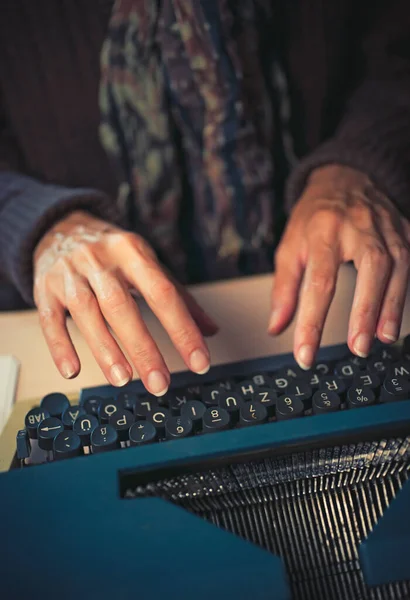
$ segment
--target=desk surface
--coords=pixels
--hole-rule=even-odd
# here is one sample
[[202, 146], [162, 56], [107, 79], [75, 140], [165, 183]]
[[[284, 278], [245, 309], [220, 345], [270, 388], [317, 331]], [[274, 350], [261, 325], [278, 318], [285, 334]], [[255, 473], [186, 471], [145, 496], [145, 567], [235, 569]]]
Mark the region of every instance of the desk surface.
[[[204, 285], [193, 288], [193, 294], [222, 328], [217, 336], [208, 340], [213, 365], [292, 351], [293, 341], [293, 325], [281, 336], [273, 338], [266, 333], [269, 311], [272, 276], [265, 275], [250, 278]], [[69, 328], [83, 367], [80, 374], [75, 380], [64, 380], [57, 371], [51, 359], [40, 329], [35, 311], [0, 313], [0, 354], [12, 354], [22, 362], [17, 394], [17, 401], [39, 397], [53, 391], [73, 394], [81, 388], [107, 383], [74, 323], [70, 321]], [[343, 266], [340, 271], [336, 294], [326, 324], [322, 344], [329, 345], [345, 342], [355, 280], [355, 270], [349, 266]], [[185, 366], [161, 326], [144, 305], [142, 310], [148, 325], [165, 357], [171, 372], [185, 370]], [[410, 294], [408, 294], [402, 329], [402, 336], [410, 332]]]

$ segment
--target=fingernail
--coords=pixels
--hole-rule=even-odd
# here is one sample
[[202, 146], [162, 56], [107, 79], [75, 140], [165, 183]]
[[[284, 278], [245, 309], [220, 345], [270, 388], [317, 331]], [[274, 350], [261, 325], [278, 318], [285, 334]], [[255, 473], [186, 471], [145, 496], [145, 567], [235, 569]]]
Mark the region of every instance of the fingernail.
[[365, 358], [368, 356], [371, 343], [371, 339], [369, 335], [364, 333], [360, 333], [356, 338], [353, 347], [354, 352], [360, 357]]
[[110, 371], [112, 384], [117, 387], [121, 387], [127, 384], [130, 380], [130, 376], [128, 371], [122, 364], [116, 364], [111, 367]]
[[72, 364], [69, 361], [65, 360], [61, 363], [60, 370], [61, 374], [62, 373], [63, 377], [68, 379], [72, 378], [75, 374], [75, 369]]
[[157, 370], [155, 370], [150, 372], [147, 379], [147, 383], [149, 391], [153, 394], [157, 396], [163, 396], [167, 392], [169, 385], [167, 379], [163, 373]]
[[191, 369], [196, 373], [201, 375], [207, 373], [210, 367], [210, 362], [209, 358], [202, 349], [197, 349], [191, 353], [189, 361]]
[[399, 330], [398, 325], [396, 322], [392, 321], [387, 321], [384, 325], [382, 333], [385, 338], [393, 342], [397, 341], [399, 333], [398, 328]]
[[276, 329], [278, 322], [280, 314], [280, 310], [278, 309], [276, 309], [272, 311], [269, 322], [268, 329], [269, 331], [272, 330]]
[[302, 369], [306, 370], [310, 369], [313, 363], [314, 357], [314, 350], [312, 346], [307, 345], [303, 345], [299, 350], [297, 355], [297, 359], [298, 363]]

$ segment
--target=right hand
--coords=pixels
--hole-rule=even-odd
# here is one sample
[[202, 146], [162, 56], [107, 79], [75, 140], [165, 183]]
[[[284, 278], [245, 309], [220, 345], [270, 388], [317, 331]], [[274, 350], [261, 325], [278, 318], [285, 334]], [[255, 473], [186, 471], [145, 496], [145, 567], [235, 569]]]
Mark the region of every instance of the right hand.
[[[134, 289], [143, 297], [164, 327], [189, 369], [203, 375], [210, 367], [210, 355], [202, 335], [214, 335], [218, 328], [186, 290], [167, 275], [159, 263], [153, 251], [143, 238], [100, 220], [84, 212], [78, 211], [69, 215], [46, 233], [37, 246], [34, 255], [34, 299], [39, 312], [41, 326], [53, 359], [60, 373], [67, 378], [75, 377], [80, 372], [80, 362], [66, 327], [66, 309], [71, 314], [108, 381], [115, 386], [123, 386], [134, 377], [131, 362], [149, 392], [158, 396], [165, 394], [170, 384], [170, 375], [166, 364], [144, 322], [130, 291]], [[106, 324], [112, 328], [130, 358], [129, 363]]]

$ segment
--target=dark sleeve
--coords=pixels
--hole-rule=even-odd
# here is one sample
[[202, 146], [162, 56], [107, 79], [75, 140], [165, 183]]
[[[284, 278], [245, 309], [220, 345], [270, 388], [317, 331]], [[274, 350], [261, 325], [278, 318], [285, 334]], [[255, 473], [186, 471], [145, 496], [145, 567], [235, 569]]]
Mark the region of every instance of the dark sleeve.
[[83, 209], [108, 220], [112, 220], [114, 210], [113, 201], [104, 194], [92, 189], [69, 188], [45, 183], [24, 175], [24, 167], [11, 131], [0, 106], [0, 278], [8, 280], [19, 292], [26, 302], [33, 305], [32, 288], [32, 259], [35, 246], [45, 232], [57, 221], [73, 210]]
[[364, 75], [360, 84], [352, 94], [340, 123], [334, 135], [302, 160], [295, 168], [288, 181], [286, 203], [289, 210], [301, 195], [312, 170], [323, 165], [337, 163], [357, 169], [367, 174], [374, 184], [392, 200], [405, 216], [410, 217], [410, 2], [406, 0], [383, 1], [383, 6], [362, 44], [365, 63]]

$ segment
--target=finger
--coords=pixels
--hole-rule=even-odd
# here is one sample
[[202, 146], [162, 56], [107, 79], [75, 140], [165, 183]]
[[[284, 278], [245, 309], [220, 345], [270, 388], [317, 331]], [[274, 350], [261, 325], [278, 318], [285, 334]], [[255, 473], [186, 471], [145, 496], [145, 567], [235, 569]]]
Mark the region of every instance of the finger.
[[129, 382], [132, 377], [132, 370], [127, 360], [108, 329], [102, 315], [95, 296], [86, 279], [77, 273], [70, 265], [66, 264], [63, 271], [64, 290], [64, 302], [91, 350], [96, 360], [108, 381], [115, 386], [120, 387]]
[[51, 291], [44, 290], [42, 293], [37, 294], [36, 301], [40, 323], [45, 339], [54, 362], [61, 375], [65, 378], [70, 379], [78, 375], [80, 371], [80, 361], [71, 340], [66, 324], [66, 320], [65, 309]]
[[122, 268], [125, 276], [131, 283], [137, 287], [154, 313], [161, 322], [187, 366], [194, 372], [204, 375], [210, 368], [210, 354], [199, 329], [174, 284], [166, 277], [157, 261], [145, 254], [131, 250], [131, 260], [123, 261]]
[[187, 307], [192, 317], [203, 335], [207, 337], [210, 337], [214, 335], [219, 331], [219, 327], [207, 313], [202, 308], [191, 294], [181, 285], [177, 284], [177, 288]]
[[303, 265], [296, 249], [289, 245], [284, 246], [282, 245], [277, 252], [275, 260], [276, 265], [271, 296], [271, 314], [268, 327], [268, 332], [273, 335], [281, 333], [288, 325], [294, 316], [297, 306], [298, 296], [303, 274]]
[[383, 230], [386, 244], [393, 262], [392, 270], [391, 274], [382, 303], [377, 326], [377, 335], [380, 340], [385, 343], [392, 343], [398, 340], [409, 279], [410, 256], [409, 247], [404, 236], [402, 237], [392, 230]]
[[382, 238], [378, 235], [368, 236], [364, 240], [362, 232], [356, 243], [357, 255], [352, 257], [358, 272], [354, 297], [349, 324], [348, 344], [351, 350], [360, 357], [366, 357], [369, 353], [374, 338], [381, 305], [391, 270], [391, 260], [386, 247]]
[[294, 348], [295, 357], [299, 365], [304, 369], [309, 369], [313, 364], [316, 353], [319, 347], [324, 325], [335, 290], [339, 263], [338, 249], [321, 240], [316, 239], [309, 251], [302, 287], [295, 331]]
[[107, 270], [93, 272], [90, 276], [90, 284], [95, 294], [102, 312], [105, 318], [125, 349], [147, 390], [154, 395], [161, 396], [167, 392], [170, 382], [170, 376], [169, 371], [158, 348], [148, 330], [132, 297], [118, 276]]

